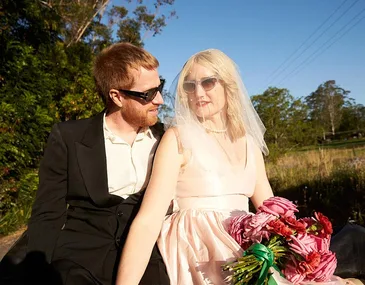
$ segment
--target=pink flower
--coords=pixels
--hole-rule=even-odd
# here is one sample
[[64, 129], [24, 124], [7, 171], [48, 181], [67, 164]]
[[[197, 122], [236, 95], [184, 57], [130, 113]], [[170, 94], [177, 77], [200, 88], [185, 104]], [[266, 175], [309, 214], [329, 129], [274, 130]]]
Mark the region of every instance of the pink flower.
[[258, 212], [266, 212], [266, 213], [274, 215], [278, 217], [282, 216], [283, 217], [292, 217], [294, 216], [294, 212], [298, 212], [298, 210], [295, 204], [288, 200], [284, 198], [275, 196], [277, 197], [272, 197], [264, 201], [262, 205], [258, 208]]
[[295, 284], [303, 282], [313, 281], [318, 282], [324, 282], [329, 280], [333, 274], [335, 270], [337, 265], [337, 261], [335, 256], [333, 253], [329, 252], [322, 254], [316, 252], [312, 252], [307, 256], [306, 260], [299, 261], [292, 255], [290, 259], [283, 270], [283, 274], [285, 275], [286, 279]]
[[301, 273], [299, 270], [299, 262], [295, 257], [291, 255], [289, 260], [282, 272], [287, 280], [295, 284], [299, 284], [300, 283], [305, 279], [306, 275]]
[[307, 217], [302, 218], [297, 220], [299, 221], [306, 224], [306, 227], [309, 228], [314, 224], [316, 223], [315, 219], [313, 218]]
[[329, 251], [329, 243], [330, 245], [329, 239], [323, 238], [313, 235], [309, 234], [305, 234], [299, 233], [299, 234], [295, 236], [291, 236], [292, 240], [289, 243], [289, 248], [293, 251], [297, 253], [305, 258], [310, 253], [314, 251], [321, 253], [324, 253]]
[[244, 233], [246, 226], [251, 220], [253, 216], [252, 214], [246, 214], [244, 215], [236, 216], [231, 219], [230, 224], [228, 230], [228, 232], [241, 247], [248, 241], [248, 239], [244, 237]]
[[337, 260], [335, 254], [329, 251], [330, 252], [323, 253], [321, 256], [320, 263], [314, 271], [310, 274], [308, 274], [306, 279], [309, 281], [323, 282], [329, 280], [333, 274], [336, 268], [337, 264]]
[[266, 226], [267, 226], [269, 222], [274, 220], [277, 218], [276, 217], [270, 214], [264, 212], [260, 212], [253, 215], [251, 220], [247, 223], [245, 228], [244, 231], [244, 237], [246, 237], [250, 239], [253, 243], [261, 243], [262, 239], [262, 238], [269, 239], [270, 237], [270, 233]]

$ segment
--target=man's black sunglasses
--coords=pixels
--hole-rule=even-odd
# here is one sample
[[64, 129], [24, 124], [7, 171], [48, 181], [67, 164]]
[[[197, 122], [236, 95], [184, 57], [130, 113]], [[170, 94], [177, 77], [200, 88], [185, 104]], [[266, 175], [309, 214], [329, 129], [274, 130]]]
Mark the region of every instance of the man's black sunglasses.
[[144, 92], [133, 91], [129, 90], [125, 90], [119, 89], [118, 91], [125, 93], [127, 95], [140, 98], [146, 101], [147, 102], [151, 102], [156, 96], [158, 91], [159, 92], [162, 94], [163, 86], [164, 88], [165, 80], [163, 79], [160, 80], [160, 84], [159, 86], [148, 90]]

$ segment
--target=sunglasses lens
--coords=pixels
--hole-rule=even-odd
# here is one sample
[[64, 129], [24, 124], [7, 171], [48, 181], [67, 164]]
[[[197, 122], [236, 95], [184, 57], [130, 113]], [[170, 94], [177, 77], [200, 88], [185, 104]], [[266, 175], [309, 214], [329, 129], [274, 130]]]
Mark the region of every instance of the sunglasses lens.
[[217, 82], [217, 79], [215, 78], [208, 78], [206, 79], [201, 82], [201, 86], [203, 87], [205, 91], [208, 91], [214, 88]]
[[159, 92], [162, 94], [163, 89], [165, 81], [163, 80], [161, 80], [160, 85], [156, 88], [149, 90], [147, 93], [146, 101], [148, 102], [152, 101], [156, 96], [158, 91]]
[[183, 85], [183, 89], [188, 93], [193, 93], [195, 90], [195, 83], [193, 82], [184, 82]]
[[147, 92], [147, 94], [146, 101], [148, 102], [152, 101], [156, 96], [158, 94], [156, 93], [160, 90], [157, 88], [154, 89]]
[[164, 89], [165, 80], [161, 80], [161, 82], [158, 88], [158, 90], [162, 95], [163, 87]]

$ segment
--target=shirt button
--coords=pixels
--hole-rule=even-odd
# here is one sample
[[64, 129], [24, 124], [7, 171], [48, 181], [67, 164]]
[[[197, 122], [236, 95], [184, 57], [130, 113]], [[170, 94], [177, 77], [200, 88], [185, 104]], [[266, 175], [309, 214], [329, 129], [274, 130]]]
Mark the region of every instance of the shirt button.
[[120, 217], [124, 215], [124, 213], [120, 211], [117, 213], [118, 218], [119, 217]]

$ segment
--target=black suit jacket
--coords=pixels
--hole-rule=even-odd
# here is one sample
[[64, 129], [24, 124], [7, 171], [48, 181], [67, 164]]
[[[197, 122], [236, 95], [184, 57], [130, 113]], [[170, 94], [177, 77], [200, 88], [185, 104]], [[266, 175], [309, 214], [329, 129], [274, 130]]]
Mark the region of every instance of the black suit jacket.
[[[60, 260], [69, 260], [88, 271], [102, 284], [110, 284], [115, 274], [121, 248], [124, 244], [130, 224], [138, 211], [144, 191], [131, 196], [127, 200], [115, 195], [109, 194], [107, 180], [106, 158], [103, 128], [103, 112], [93, 118], [59, 123], [54, 126], [50, 134], [45, 152], [40, 167], [40, 182], [28, 228], [28, 251], [39, 251], [44, 253], [49, 262], [56, 262]], [[167, 275], [160, 255], [155, 245], [151, 259], [157, 269], [162, 275]], [[154, 136], [162, 136], [163, 130], [160, 124], [151, 128]], [[150, 280], [154, 284], [164, 284], [166, 283]]]

